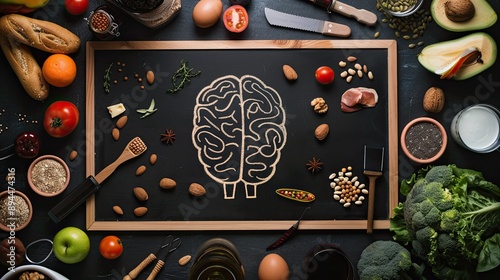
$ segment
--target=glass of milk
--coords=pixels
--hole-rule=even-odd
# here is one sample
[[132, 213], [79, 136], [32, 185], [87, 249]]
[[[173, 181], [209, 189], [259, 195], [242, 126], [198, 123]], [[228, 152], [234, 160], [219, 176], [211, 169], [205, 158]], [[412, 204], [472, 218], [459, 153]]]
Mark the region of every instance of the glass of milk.
[[460, 145], [465, 148], [478, 153], [488, 153], [499, 149], [500, 145], [500, 111], [491, 105], [483, 104], [477, 104], [468, 107], [459, 112], [452, 121], [451, 126], [451, 133], [454, 140]]

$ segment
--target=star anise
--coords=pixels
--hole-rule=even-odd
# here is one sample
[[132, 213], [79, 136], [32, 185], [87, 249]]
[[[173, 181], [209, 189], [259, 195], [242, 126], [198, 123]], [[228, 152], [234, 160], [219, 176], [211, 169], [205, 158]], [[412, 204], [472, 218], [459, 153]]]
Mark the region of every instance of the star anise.
[[167, 144], [173, 144], [173, 143], [175, 140], [175, 136], [176, 136], [173, 130], [171, 129], [166, 129], [166, 132], [159, 135], [161, 136], [161, 141], [166, 143]]
[[313, 157], [311, 161], [310, 159], [306, 165], [308, 170], [312, 172], [313, 173], [317, 172], [321, 170], [323, 164], [320, 160], [315, 157]]

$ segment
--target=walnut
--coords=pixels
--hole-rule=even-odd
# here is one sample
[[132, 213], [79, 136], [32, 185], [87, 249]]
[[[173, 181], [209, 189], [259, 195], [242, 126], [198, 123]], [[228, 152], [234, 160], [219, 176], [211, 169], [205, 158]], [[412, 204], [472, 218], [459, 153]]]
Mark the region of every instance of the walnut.
[[442, 89], [437, 87], [432, 87], [428, 89], [424, 95], [423, 100], [423, 107], [425, 111], [433, 113], [437, 113], [441, 112], [444, 106], [445, 101], [445, 97], [444, 93]]
[[311, 105], [316, 113], [326, 113], [328, 109], [328, 106], [323, 98], [319, 97], [317, 97], [311, 101]]
[[475, 12], [475, 8], [473, 3], [469, 0], [449, 0], [444, 3], [445, 13], [448, 19], [454, 22], [461, 22], [466, 21], [470, 19], [474, 16]]
[[24, 272], [19, 278], [19, 280], [44, 280], [48, 278], [43, 274], [36, 272]]

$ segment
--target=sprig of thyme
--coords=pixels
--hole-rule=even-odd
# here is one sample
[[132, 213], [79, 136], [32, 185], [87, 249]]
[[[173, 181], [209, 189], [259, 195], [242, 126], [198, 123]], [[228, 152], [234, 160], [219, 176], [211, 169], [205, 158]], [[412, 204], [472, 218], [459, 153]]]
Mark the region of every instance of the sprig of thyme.
[[193, 68], [191, 68], [187, 67], [187, 63], [182, 60], [181, 61], [181, 67], [176, 71], [172, 77], [172, 82], [174, 86], [173, 88], [168, 90], [167, 92], [172, 93], [174, 93], [182, 89], [186, 83], [190, 82], [190, 78], [198, 76], [202, 72], [200, 71], [196, 71], [195, 73]]
[[153, 98], [148, 109], [137, 109], [136, 112], [143, 114], [141, 117], [141, 119], [146, 117], [152, 114], [158, 110], [155, 107], [155, 101]]
[[111, 63], [105, 71], [104, 74], [104, 79], [103, 86], [105, 93], [109, 93], [110, 91], [110, 79], [111, 69], [113, 65], [113, 63]]

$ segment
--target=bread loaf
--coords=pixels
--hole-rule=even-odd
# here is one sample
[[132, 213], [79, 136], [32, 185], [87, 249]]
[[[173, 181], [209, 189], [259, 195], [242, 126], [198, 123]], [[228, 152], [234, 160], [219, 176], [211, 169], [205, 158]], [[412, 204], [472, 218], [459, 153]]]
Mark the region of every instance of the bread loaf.
[[11, 37], [0, 34], [0, 45], [8, 61], [18, 78], [24, 88], [29, 95], [36, 100], [41, 101], [47, 98], [49, 93], [49, 86], [43, 77], [42, 71], [39, 65], [36, 61], [31, 52], [27, 46], [16, 41]]
[[13, 38], [16, 41], [46, 52], [67, 54], [76, 52], [80, 46], [80, 40], [78, 36], [65, 28], [55, 23], [43, 20], [39, 20], [18, 14], [8, 14], [0, 18], [0, 33]]

